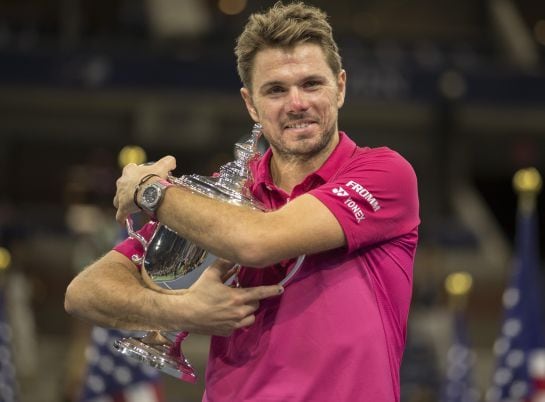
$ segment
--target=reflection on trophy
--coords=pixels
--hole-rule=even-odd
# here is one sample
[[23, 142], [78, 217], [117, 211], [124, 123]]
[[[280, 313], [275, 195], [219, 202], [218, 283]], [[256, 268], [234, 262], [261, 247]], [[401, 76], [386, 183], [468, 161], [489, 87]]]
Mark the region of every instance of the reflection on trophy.
[[[133, 230], [131, 217], [126, 221], [129, 236], [139, 241], [145, 250], [143, 256], [132, 256], [133, 262], [142, 266], [141, 273], [148, 286], [163, 292], [182, 293], [193, 284], [211, 263], [215, 257], [197, 245], [179, 236], [172, 230], [159, 222], [153, 222], [155, 228], [149, 241]], [[184, 175], [178, 178], [171, 176], [167, 179], [174, 184], [208, 197], [237, 205], [246, 206], [265, 211], [264, 207], [251, 196], [249, 188], [250, 179], [249, 163], [260, 156], [257, 147], [261, 132], [261, 125], [255, 124], [247, 141], [235, 143], [235, 160], [222, 166], [217, 176]], [[185, 332], [175, 333], [160, 331], [150, 331], [142, 338], [130, 337], [115, 341], [114, 346], [119, 352], [148, 364], [180, 379], [192, 383], [196, 381], [196, 373], [182, 352], [181, 343], [188, 334]], [[305, 257], [301, 255], [282, 283], [283, 284], [293, 276]], [[236, 283], [236, 278], [230, 278], [227, 283]]]

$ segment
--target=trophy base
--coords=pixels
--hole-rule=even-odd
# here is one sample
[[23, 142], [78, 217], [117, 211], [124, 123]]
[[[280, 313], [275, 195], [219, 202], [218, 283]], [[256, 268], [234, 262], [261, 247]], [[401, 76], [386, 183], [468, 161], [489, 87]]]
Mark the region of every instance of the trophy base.
[[173, 352], [174, 344], [159, 334], [155, 333], [165, 340], [159, 343], [156, 336], [152, 338], [148, 336], [141, 338], [135, 338], [131, 337], [119, 339], [114, 342], [114, 348], [121, 353], [162, 371], [181, 380], [191, 383], [196, 383], [197, 377], [193, 368], [181, 352]]

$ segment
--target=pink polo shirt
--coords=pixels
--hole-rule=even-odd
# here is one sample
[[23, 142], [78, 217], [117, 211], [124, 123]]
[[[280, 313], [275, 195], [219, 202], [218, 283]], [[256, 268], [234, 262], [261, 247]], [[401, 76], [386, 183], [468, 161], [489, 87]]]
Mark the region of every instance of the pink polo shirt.
[[[270, 150], [253, 166], [254, 182], [251, 190], [257, 198], [273, 210], [302, 194], [310, 193], [321, 201], [335, 216], [343, 228], [347, 241], [346, 247], [306, 257], [302, 267], [280, 296], [262, 301], [254, 325], [234, 332], [230, 337], [212, 337], [210, 354], [206, 374], [206, 390], [202, 401], [211, 402], [333, 402], [399, 402], [400, 387], [399, 372], [405, 342], [407, 321], [411, 296], [413, 262], [418, 238], [419, 212], [416, 177], [410, 164], [397, 153], [387, 148], [360, 148], [344, 134], [340, 132], [340, 142], [323, 166], [294, 188], [291, 195], [274, 186], [269, 170]], [[243, 286], [274, 283], [284, 278], [287, 264], [278, 264], [264, 269], [245, 268], [239, 277]]]
[[[252, 193], [269, 208], [276, 209], [301, 194], [310, 193], [322, 202], [337, 218], [345, 233], [348, 246], [315, 255], [307, 256], [300, 270], [288, 285], [281, 296], [261, 301], [254, 325], [234, 332], [230, 337], [212, 337], [210, 354], [206, 372], [206, 389], [203, 402], [399, 402], [399, 370], [405, 344], [406, 328], [412, 288], [412, 270], [418, 235], [419, 215], [416, 177], [412, 168], [399, 154], [387, 148], [360, 148], [341, 131], [339, 144], [321, 168], [308, 176], [288, 194], [274, 186], [269, 170], [270, 150], [252, 166], [254, 181]], [[244, 268], [239, 276], [243, 286], [277, 283], [284, 278], [291, 263], [287, 262], [263, 269]], [[140, 246], [135, 240], [127, 240], [114, 248], [127, 256], [143, 253]], [[144, 234], [151, 234], [151, 229], [145, 226]]]

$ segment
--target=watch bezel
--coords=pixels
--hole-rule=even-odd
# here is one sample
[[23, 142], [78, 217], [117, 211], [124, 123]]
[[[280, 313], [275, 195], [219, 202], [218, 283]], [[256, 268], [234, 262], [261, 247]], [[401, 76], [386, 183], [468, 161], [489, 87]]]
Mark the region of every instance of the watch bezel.
[[[165, 189], [171, 185], [170, 182], [168, 185], [160, 181], [156, 181], [145, 186], [141, 193], [140, 197], [139, 207], [144, 211], [154, 216], [156, 213], [164, 197]], [[155, 192], [152, 194], [148, 194], [153, 190]]]

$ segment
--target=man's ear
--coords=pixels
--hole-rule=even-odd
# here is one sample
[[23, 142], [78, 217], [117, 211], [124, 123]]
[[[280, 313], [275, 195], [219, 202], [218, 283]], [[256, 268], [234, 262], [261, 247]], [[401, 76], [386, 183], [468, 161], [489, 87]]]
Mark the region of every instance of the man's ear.
[[343, 68], [343, 70], [341, 70], [337, 78], [338, 92], [337, 106], [339, 109], [343, 106], [345, 98], [346, 90], [346, 72]]
[[254, 121], [254, 122], [259, 123], [259, 117], [255, 108], [253, 102], [250, 92], [246, 87], [244, 87], [239, 90], [244, 101], [248, 111], [251, 117]]

